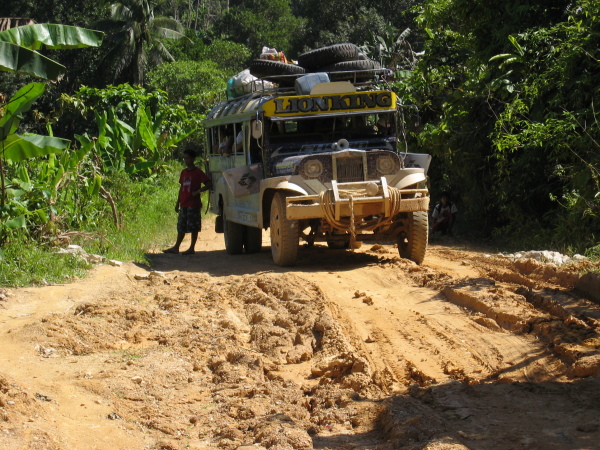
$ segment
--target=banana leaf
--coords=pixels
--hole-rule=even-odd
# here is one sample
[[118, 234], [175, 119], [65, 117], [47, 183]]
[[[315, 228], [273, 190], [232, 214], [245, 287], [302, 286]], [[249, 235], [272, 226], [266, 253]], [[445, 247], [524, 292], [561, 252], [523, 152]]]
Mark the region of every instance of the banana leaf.
[[70, 144], [69, 140], [53, 137], [37, 135], [21, 135], [11, 134], [4, 141], [4, 158], [16, 162], [22, 161], [29, 158], [45, 156], [54, 153], [60, 152], [68, 148]]
[[36, 52], [20, 46], [11, 43], [0, 41], [0, 70], [21, 73], [48, 80], [57, 80], [62, 77], [66, 69], [64, 66]]
[[11, 134], [15, 133], [19, 125], [21, 118], [21, 114], [29, 110], [37, 98], [42, 95], [45, 89], [45, 83], [31, 83], [21, 88], [13, 97], [12, 97], [4, 108], [4, 116], [0, 120], [0, 141], [4, 140]]
[[57, 24], [32, 24], [8, 29], [4, 31], [0, 32], [0, 41], [14, 44], [32, 50], [37, 50], [44, 46], [49, 49], [68, 49], [92, 47], [96, 47], [101, 45], [104, 33], [94, 30], [72, 26]]

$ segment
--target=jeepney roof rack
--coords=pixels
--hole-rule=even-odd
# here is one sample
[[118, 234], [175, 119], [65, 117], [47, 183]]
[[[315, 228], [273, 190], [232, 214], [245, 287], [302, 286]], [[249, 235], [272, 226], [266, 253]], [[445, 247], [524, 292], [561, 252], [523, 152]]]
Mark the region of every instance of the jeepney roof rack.
[[[343, 71], [326, 72], [331, 81], [349, 81], [359, 90], [371, 87], [379, 81], [386, 82], [386, 78], [393, 76], [393, 71], [386, 68], [381, 68], [377, 69], [370, 69]], [[309, 74], [305, 73], [303, 74], [279, 75], [273, 75], [257, 79], [257, 81], [271, 81], [277, 83], [278, 79], [286, 85], [275, 88], [278, 93], [295, 93], [294, 81], [298, 78]]]
[[[296, 95], [294, 84], [296, 79], [307, 74], [295, 74], [291, 75], [272, 75], [254, 80], [247, 85], [250, 92], [230, 98], [214, 107], [208, 114], [206, 120], [212, 120], [244, 113], [252, 113], [259, 110], [263, 103], [275, 97], [283, 95]], [[346, 71], [326, 72], [330, 77], [331, 81], [350, 81], [358, 91], [372, 88], [377, 82], [376, 77], [380, 78], [382, 82], [386, 82], [386, 77], [392, 74], [391, 69], [370, 69]]]
[[[294, 83], [296, 79], [309, 74], [306, 73], [302, 74], [271, 75], [254, 80], [248, 84], [246, 90], [250, 91], [235, 97], [227, 98], [227, 100], [231, 100], [259, 93], [262, 95], [280, 94], [295, 95], [295, 90]], [[393, 72], [389, 69], [385, 68], [369, 69], [345, 71], [326, 72], [331, 81], [349, 81], [359, 90], [371, 87], [379, 81], [387, 82], [386, 77], [393, 76]]]

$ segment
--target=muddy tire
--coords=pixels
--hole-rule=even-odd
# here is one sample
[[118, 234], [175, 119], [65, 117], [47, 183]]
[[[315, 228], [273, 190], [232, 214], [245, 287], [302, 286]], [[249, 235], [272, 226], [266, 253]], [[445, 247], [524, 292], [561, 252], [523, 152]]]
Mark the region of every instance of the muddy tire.
[[254, 227], [247, 226], [245, 227], [244, 244], [245, 252], [249, 254], [252, 253], [257, 253], [261, 251], [262, 245], [262, 229]]
[[306, 72], [304, 68], [294, 64], [290, 64], [277, 61], [265, 60], [258, 59], [251, 61], [249, 70], [251, 74], [259, 78], [264, 78], [268, 79], [269, 76], [292, 75], [303, 74]]
[[339, 62], [356, 60], [359, 56], [359, 51], [356, 45], [348, 43], [343, 43], [315, 49], [307, 52], [298, 57], [298, 64], [308, 70], [312, 71], [326, 65]]
[[400, 235], [398, 239], [398, 247], [399, 253], [402, 258], [409, 259], [420, 265], [424, 260], [427, 248], [428, 240], [428, 216], [426, 211], [418, 211], [409, 214], [408, 225], [408, 229], [407, 233]]
[[286, 219], [286, 194], [277, 191], [274, 196], [272, 201], [270, 213], [270, 226], [271, 248], [272, 256], [275, 263], [280, 266], [292, 266], [296, 263], [299, 241], [299, 231], [297, 221]]
[[225, 245], [227, 253], [232, 255], [239, 254], [243, 253], [244, 241], [244, 235], [245, 233], [244, 226], [227, 220], [227, 217], [223, 213], [224, 227], [224, 235]]

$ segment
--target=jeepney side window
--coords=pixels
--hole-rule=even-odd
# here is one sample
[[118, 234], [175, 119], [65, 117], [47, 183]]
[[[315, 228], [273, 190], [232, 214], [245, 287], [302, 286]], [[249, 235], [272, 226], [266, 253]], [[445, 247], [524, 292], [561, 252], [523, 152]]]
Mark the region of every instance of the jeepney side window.
[[246, 137], [246, 141], [247, 145], [249, 145], [248, 149], [249, 159], [249, 163], [253, 164], [262, 162], [261, 143], [259, 139], [262, 139], [262, 136], [258, 139], [255, 138], [250, 131], [253, 129], [254, 121], [252, 121], [246, 129], [248, 136]]
[[235, 138], [233, 125], [230, 124], [219, 127], [219, 153], [223, 156], [230, 156], [233, 152]]
[[234, 153], [236, 154], [240, 153], [243, 154], [244, 152], [244, 145], [243, 143], [244, 139], [243, 124], [238, 124], [240, 125], [235, 125], [234, 132], [235, 137], [234, 146]]
[[218, 129], [217, 127], [213, 127], [208, 130], [209, 145], [210, 151], [212, 155], [218, 155], [219, 153], [219, 142]]

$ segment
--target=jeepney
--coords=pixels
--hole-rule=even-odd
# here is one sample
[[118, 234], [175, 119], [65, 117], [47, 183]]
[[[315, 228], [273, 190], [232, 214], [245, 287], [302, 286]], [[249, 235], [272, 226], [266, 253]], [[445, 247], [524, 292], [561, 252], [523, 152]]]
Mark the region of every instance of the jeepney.
[[270, 229], [271, 251], [274, 262], [282, 267], [296, 264], [300, 240], [310, 245], [320, 241], [335, 249], [356, 249], [364, 242], [397, 242], [400, 255], [421, 265], [427, 249], [429, 196], [426, 184], [426, 172], [430, 156], [408, 153], [398, 138], [401, 116], [395, 92], [344, 81], [317, 83], [307, 95], [298, 95], [294, 89], [263, 89], [217, 104], [208, 115], [205, 122], [207, 145], [207, 168], [214, 185], [210, 193], [210, 209], [216, 216], [216, 231], [224, 233], [226, 251], [231, 254], [254, 253], [261, 250], [263, 229]]

